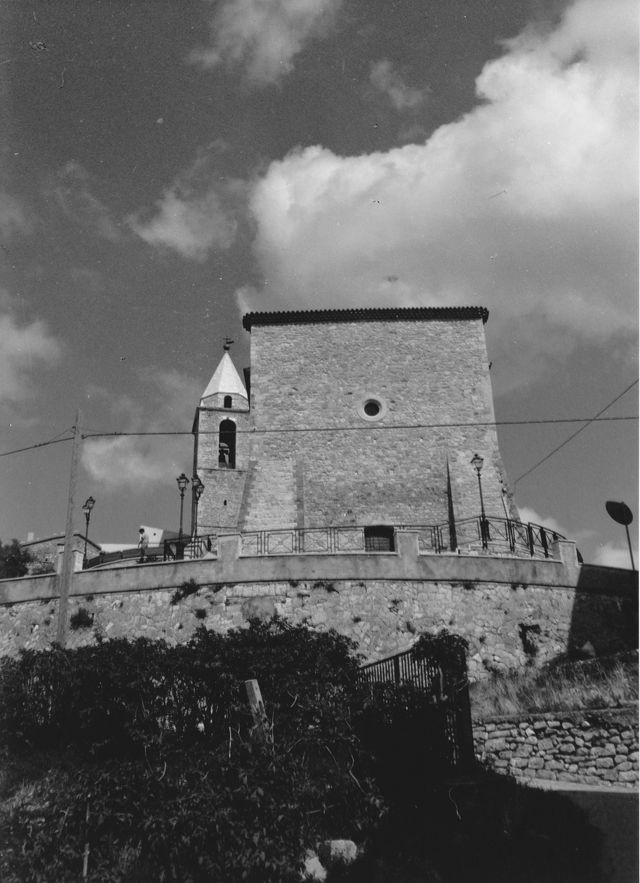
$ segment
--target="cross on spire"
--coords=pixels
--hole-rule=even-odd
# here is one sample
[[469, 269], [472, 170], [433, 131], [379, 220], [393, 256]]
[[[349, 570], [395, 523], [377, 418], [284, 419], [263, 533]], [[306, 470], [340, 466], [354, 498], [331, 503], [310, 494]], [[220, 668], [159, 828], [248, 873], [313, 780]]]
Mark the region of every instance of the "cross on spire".
[[230, 348], [230, 345], [234, 343], [234, 340], [229, 338], [230, 337], [225, 337], [224, 340], [224, 345], [223, 347], [225, 352], [228, 352]]

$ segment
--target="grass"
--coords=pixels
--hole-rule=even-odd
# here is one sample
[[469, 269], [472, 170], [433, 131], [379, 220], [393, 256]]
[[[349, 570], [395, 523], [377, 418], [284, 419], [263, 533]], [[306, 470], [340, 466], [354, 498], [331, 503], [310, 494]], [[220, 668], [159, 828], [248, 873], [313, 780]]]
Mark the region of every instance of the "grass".
[[471, 684], [471, 703], [474, 716], [481, 719], [496, 716], [546, 712], [618, 707], [638, 700], [638, 653], [634, 652], [621, 654], [611, 657], [575, 662], [564, 662], [548, 666], [540, 670], [528, 670], [508, 675], [494, 674], [492, 678]]

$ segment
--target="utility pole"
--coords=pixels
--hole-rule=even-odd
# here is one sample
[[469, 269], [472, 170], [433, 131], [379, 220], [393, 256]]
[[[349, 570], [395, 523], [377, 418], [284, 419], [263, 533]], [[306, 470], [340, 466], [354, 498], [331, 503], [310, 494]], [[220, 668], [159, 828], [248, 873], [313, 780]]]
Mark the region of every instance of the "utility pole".
[[64, 545], [61, 571], [58, 577], [58, 609], [57, 642], [63, 648], [66, 643], [68, 608], [68, 601], [73, 571], [73, 520], [75, 504], [75, 496], [79, 458], [82, 438], [81, 433], [81, 415], [79, 409], [76, 414], [72, 449]]

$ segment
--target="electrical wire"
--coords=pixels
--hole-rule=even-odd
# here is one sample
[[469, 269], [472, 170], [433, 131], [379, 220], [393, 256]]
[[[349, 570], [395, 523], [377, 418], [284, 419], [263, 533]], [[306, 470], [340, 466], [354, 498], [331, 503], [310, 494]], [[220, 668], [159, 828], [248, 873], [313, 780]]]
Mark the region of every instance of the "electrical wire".
[[[357, 426], [289, 427], [267, 428], [236, 429], [236, 434], [245, 434], [256, 435], [274, 433], [280, 434], [326, 432], [352, 432], [409, 429], [431, 429], [469, 427], [514, 426], [578, 423], [625, 421], [638, 420], [637, 414], [602, 418], [595, 417], [557, 418], [530, 420], [475, 421], [421, 424], [388, 424]], [[168, 436], [190, 436], [195, 433], [189, 431], [157, 431], [136, 432], [122, 431], [83, 434], [82, 438]], [[218, 429], [208, 431], [200, 431], [197, 435], [218, 435]]]
[[[413, 429], [418, 430], [471, 427], [550, 425], [556, 424], [577, 423], [584, 424], [558, 447], [548, 454], [543, 460], [531, 467], [531, 471], [567, 443], [589, 425], [595, 423], [638, 420], [638, 415], [628, 415], [608, 417], [600, 416], [635, 384], [637, 380], [593, 417], [556, 418], [517, 420], [477, 421], [419, 424], [390, 424], [354, 426], [290, 427], [237, 429], [235, 434], [249, 434], [255, 436], [263, 434], [276, 433], [352, 432]], [[193, 431], [157, 430], [136, 432], [130, 431], [92, 432], [80, 435], [83, 440], [97, 438], [180, 436], [193, 436]], [[62, 442], [72, 441], [72, 437], [64, 438], [57, 438], [0, 453], [0, 458]], [[198, 435], [218, 435], [218, 429], [209, 431], [201, 431]], [[524, 477], [528, 472], [519, 477]]]
[[614, 418], [602, 418], [600, 416], [628, 392], [638, 383], [638, 379], [636, 379], [587, 422], [573, 433], [535, 464], [514, 480], [514, 487], [522, 479], [530, 474], [536, 469], [564, 447], [575, 438], [590, 425], [594, 422], [600, 422], [604, 420], [616, 419]]
[[4, 457], [9, 455], [28, 451], [64, 442], [72, 441], [71, 437], [66, 438], [58, 438], [47, 441], [34, 444], [21, 448], [3, 452], [0, 452], [0, 457]]

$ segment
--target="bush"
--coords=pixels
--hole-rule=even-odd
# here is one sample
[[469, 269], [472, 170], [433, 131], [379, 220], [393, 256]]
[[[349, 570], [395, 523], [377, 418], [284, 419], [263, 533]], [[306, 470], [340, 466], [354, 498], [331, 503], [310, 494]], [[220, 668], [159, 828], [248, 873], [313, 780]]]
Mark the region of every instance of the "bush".
[[[358, 663], [351, 643], [333, 632], [319, 633], [278, 620], [221, 635], [200, 630], [188, 645], [171, 648], [162, 642], [116, 640], [74, 650], [24, 651], [18, 659], [1, 662], [0, 682], [5, 710], [0, 739], [15, 760], [49, 750], [51, 771], [24, 792], [14, 791], [0, 822], [0, 841], [6, 843], [0, 868], [2, 880], [72, 879], [80, 872], [85, 841], [90, 843], [93, 874], [99, 880], [234, 880], [277, 881], [298, 880], [305, 849], [323, 837], [352, 836], [362, 840], [383, 809], [376, 787], [365, 774], [350, 701], [358, 692]], [[266, 738], [259, 738], [247, 704], [243, 680], [258, 678], [267, 709]]]
[[21, 548], [17, 539], [13, 539], [10, 543], [3, 544], [0, 540], [0, 579], [6, 579], [24, 576], [28, 571], [28, 565], [31, 560], [30, 554]]

